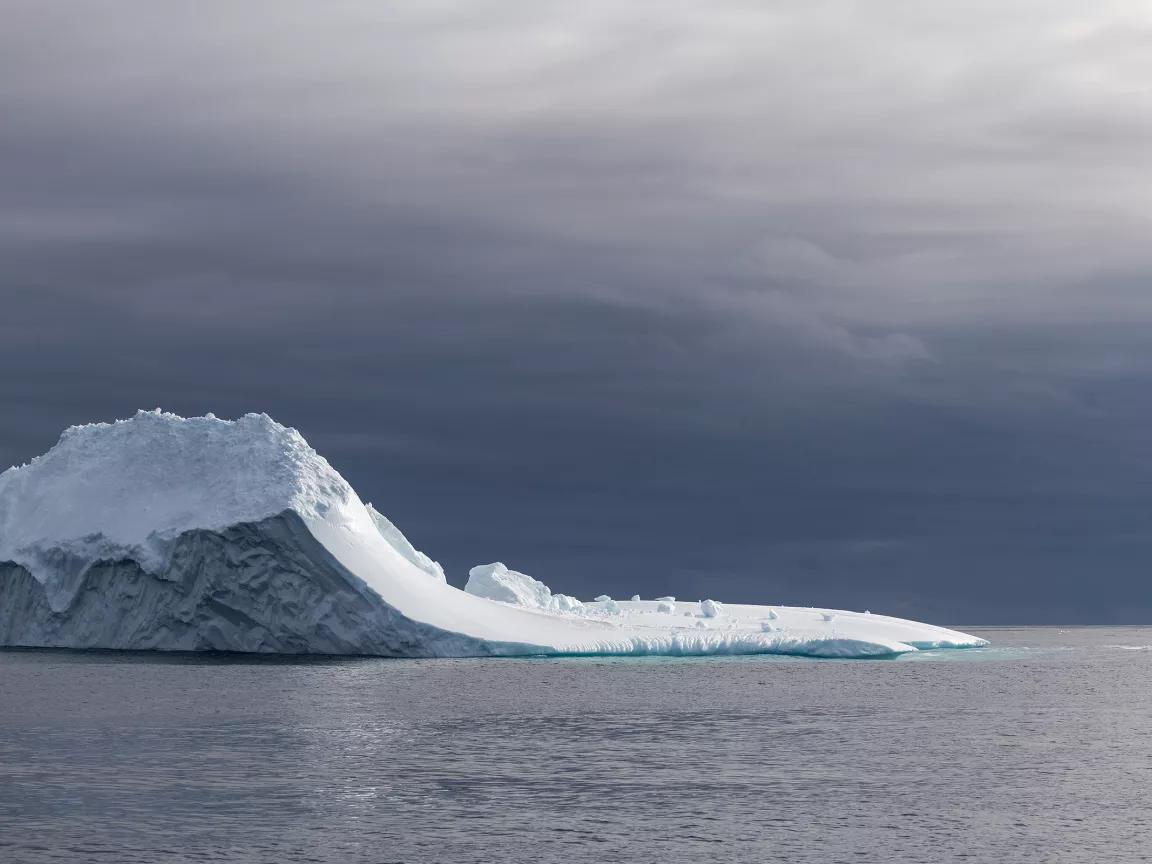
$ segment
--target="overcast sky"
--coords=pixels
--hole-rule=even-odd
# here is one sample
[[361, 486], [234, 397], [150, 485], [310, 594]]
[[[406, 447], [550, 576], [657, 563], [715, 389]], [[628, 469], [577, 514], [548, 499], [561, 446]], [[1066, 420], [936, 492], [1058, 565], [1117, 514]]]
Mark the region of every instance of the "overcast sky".
[[188, 2], [0, 0], [0, 464], [20, 463], [50, 447], [63, 427], [158, 406], [183, 414], [263, 411], [296, 428], [461, 585], [471, 564], [501, 559], [567, 593], [699, 597], [869, 609], [954, 623], [1152, 621], [1152, 9], [1144, 2], [668, 2]]

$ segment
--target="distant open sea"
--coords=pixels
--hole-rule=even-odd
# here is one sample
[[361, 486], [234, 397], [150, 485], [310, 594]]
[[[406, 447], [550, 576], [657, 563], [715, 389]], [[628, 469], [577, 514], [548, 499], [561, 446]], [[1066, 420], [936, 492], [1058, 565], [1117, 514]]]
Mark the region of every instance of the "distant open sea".
[[1132, 862], [1152, 859], [1152, 628], [974, 628], [995, 644], [987, 649], [925, 653], [889, 661], [840, 661], [779, 658], [494, 660], [265, 659], [133, 653], [0, 651], [0, 861], [10, 864], [45, 862], [471, 862], [932, 862]]

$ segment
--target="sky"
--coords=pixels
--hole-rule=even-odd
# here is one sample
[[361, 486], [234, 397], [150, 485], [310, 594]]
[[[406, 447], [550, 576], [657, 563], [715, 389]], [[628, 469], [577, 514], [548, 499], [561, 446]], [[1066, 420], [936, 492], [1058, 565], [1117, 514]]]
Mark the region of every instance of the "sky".
[[1057, 0], [683, 3], [670, 0], [327, 2], [0, 1], [0, 466], [21, 463], [49, 448], [66, 425], [129, 416], [141, 407], [228, 417], [260, 410], [295, 428], [461, 586], [471, 565], [498, 559], [563, 591], [862, 608], [949, 624], [1152, 622], [1152, 27], [1148, 3]]

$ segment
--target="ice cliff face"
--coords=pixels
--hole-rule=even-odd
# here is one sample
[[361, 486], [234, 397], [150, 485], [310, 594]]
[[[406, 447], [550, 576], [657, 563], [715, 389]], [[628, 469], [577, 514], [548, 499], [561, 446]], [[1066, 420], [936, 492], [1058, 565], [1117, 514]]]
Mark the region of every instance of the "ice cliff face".
[[131, 558], [63, 562], [52, 595], [22, 565], [0, 562], [0, 645], [195, 651], [209, 650], [272, 653], [368, 654], [399, 657], [480, 656], [524, 653], [524, 646], [479, 640], [409, 620], [383, 602], [326, 553], [297, 514], [289, 510], [279, 515], [218, 530], [195, 529], [181, 533], [170, 545], [160, 570], [150, 571]]
[[499, 563], [473, 568], [467, 592], [449, 586], [439, 565], [417, 550], [387, 518], [362, 502], [346, 481], [293, 430], [254, 413], [230, 422], [210, 416], [187, 419], [158, 412], [141, 412], [129, 420], [70, 428], [47, 454], [0, 474], [0, 645], [436, 656], [563, 654], [639, 654], [786, 653], [819, 656], [885, 656], [924, 648], [975, 645], [983, 641], [954, 631], [881, 616], [715, 603], [599, 602], [581, 603]]

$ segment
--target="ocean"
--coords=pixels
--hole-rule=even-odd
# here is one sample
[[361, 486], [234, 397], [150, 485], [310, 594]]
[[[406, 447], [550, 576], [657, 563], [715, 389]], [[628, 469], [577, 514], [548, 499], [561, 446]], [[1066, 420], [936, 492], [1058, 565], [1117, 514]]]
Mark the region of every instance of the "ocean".
[[0, 650], [0, 860], [3, 864], [213, 862], [461, 862], [821, 862], [1131, 862], [1152, 860], [1152, 628], [961, 628], [991, 640], [990, 648], [922, 653], [888, 661], [840, 661], [766, 657], [464, 660], [302, 659], [102, 652]]

